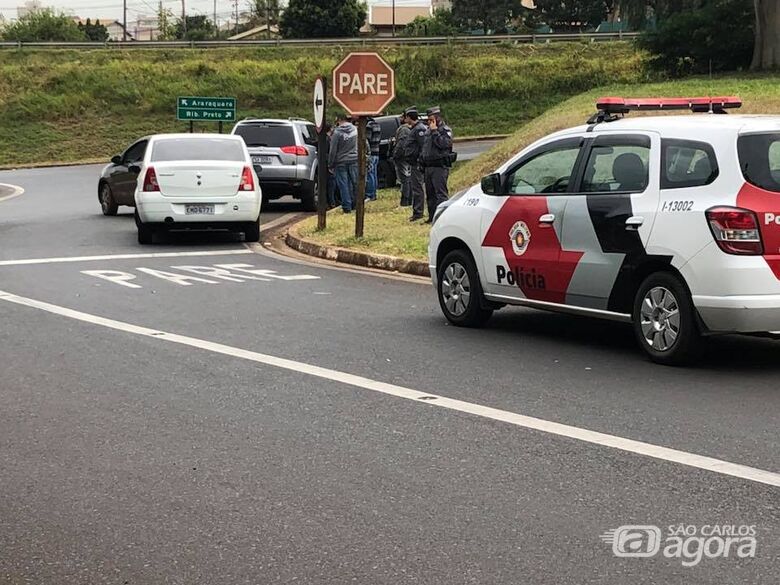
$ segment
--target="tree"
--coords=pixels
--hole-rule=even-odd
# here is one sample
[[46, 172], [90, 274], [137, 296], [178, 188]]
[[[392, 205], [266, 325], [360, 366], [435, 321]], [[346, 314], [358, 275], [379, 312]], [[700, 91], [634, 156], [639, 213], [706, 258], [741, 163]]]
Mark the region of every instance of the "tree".
[[780, 7], [777, 0], [754, 0], [755, 12], [755, 41], [751, 69], [766, 69], [780, 67]]
[[556, 31], [563, 31], [582, 30], [595, 28], [604, 21], [614, 7], [614, 0], [535, 0], [537, 11], [535, 15], [537, 20], [545, 23]]
[[162, 3], [160, 3], [157, 13], [158, 25], [158, 31], [157, 40], [172, 40], [176, 39], [177, 29], [175, 22], [173, 13], [171, 9], [163, 7]]
[[451, 11], [446, 9], [436, 9], [431, 17], [417, 17], [403, 28], [402, 35], [410, 37], [443, 36], [453, 36], [459, 33], [459, 29], [455, 22]]
[[41, 41], [52, 41], [56, 42], [83, 41], [87, 40], [85, 33], [81, 31], [74, 20], [69, 16], [62, 13], [56, 13], [50, 9], [34, 10], [26, 14], [3, 29], [3, 39], [10, 41], [32, 42]]
[[213, 39], [217, 33], [216, 28], [206, 15], [186, 16], [186, 33], [182, 19], [178, 20], [175, 26], [175, 38], [181, 40], [200, 41]]
[[457, 26], [468, 30], [481, 29], [485, 34], [506, 32], [511, 21], [525, 14], [526, 10], [522, 5], [520, 0], [452, 0], [452, 17]]
[[103, 26], [97, 19], [93, 25], [88, 17], [85, 23], [78, 22], [78, 27], [86, 37], [88, 40], [96, 42], [106, 42], [109, 38], [109, 34], [105, 26]]
[[288, 7], [282, 14], [279, 25], [281, 35], [285, 38], [317, 38], [356, 37], [366, 20], [367, 10], [366, 5], [358, 0], [290, 0]]
[[282, 13], [281, 0], [251, 0], [249, 4], [250, 8], [250, 21], [253, 26], [259, 26], [268, 25], [268, 37], [270, 38], [271, 27], [278, 27], [280, 22], [280, 17]]

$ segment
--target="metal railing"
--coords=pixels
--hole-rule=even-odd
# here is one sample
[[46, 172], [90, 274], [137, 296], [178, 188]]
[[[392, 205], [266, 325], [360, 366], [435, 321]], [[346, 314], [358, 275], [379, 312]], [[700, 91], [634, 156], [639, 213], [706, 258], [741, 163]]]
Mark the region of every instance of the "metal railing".
[[620, 32], [594, 33], [564, 33], [442, 37], [371, 37], [328, 39], [294, 39], [191, 41], [120, 41], [98, 42], [0, 42], [0, 49], [153, 49], [186, 48], [199, 49], [233, 47], [258, 47], [347, 46], [389, 46], [406, 45], [417, 46], [462, 44], [466, 45], [517, 44], [545, 43], [567, 41], [591, 42], [629, 40], [637, 38], [640, 33], [628, 32]]

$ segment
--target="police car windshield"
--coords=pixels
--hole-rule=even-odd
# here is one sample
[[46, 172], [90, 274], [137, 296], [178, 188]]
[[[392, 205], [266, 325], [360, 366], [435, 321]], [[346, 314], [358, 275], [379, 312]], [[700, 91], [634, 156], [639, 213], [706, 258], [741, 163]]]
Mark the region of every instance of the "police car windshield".
[[766, 190], [780, 193], [780, 133], [766, 133], [741, 136], [738, 141], [738, 148], [740, 164], [744, 177], [749, 183]]

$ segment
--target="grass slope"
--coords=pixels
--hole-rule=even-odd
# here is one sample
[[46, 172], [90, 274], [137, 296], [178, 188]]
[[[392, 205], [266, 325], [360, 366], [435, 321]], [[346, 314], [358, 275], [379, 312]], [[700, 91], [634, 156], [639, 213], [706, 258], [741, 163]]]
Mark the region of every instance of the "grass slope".
[[[0, 51], [0, 166], [106, 159], [138, 136], [150, 133], [185, 130], [186, 125], [175, 121], [175, 98], [180, 95], [235, 96], [238, 100], [239, 116], [311, 117], [312, 82], [317, 75], [327, 75], [349, 50], [334, 48], [230, 48], [199, 50], [84, 50]], [[508, 133], [565, 98], [603, 83], [634, 83], [642, 77], [642, 57], [627, 43], [563, 43], [544, 46], [522, 45], [380, 48], [397, 73], [397, 98], [393, 106], [396, 111], [413, 104], [422, 107], [441, 104], [457, 135]], [[216, 130], [215, 123], [202, 127]]]
[[[673, 82], [633, 85], [613, 85], [581, 94], [558, 105], [523, 126], [511, 136], [480, 157], [453, 170], [450, 180], [450, 192], [454, 193], [476, 183], [526, 146], [552, 132], [581, 124], [593, 113], [596, 99], [603, 95], [621, 95], [633, 97], [713, 95], [739, 95], [745, 103], [740, 113], [765, 114], [780, 114], [780, 75], [768, 76], [744, 76], [703, 79], [699, 78]], [[301, 235], [320, 243], [419, 260], [427, 260], [428, 226], [408, 223], [408, 208], [397, 208], [398, 192], [388, 190], [380, 193], [380, 201], [368, 205], [365, 223], [365, 238], [357, 241], [354, 237], [354, 215], [342, 215], [338, 209], [329, 214], [327, 231], [316, 232], [316, 217], [305, 220], [301, 225]]]

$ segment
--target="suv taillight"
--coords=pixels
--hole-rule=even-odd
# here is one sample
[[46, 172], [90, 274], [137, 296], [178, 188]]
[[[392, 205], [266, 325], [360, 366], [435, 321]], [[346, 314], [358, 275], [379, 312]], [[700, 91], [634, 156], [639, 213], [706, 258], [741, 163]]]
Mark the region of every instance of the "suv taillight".
[[251, 168], [246, 166], [243, 171], [241, 179], [240, 188], [238, 188], [242, 191], [255, 191], [254, 180]]
[[145, 192], [155, 192], [159, 191], [159, 186], [154, 168], [152, 167], [148, 167], [145, 176], [142, 189]]
[[719, 247], [728, 254], [747, 255], [763, 255], [763, 248], [757, 216], [753, 211], [732, 207], [720, 206], [706, 210], [707, 220], [713, 235]]
[[283, 153], [288, 154], [299, 156], [307, 156], [308, 152], [306, 148], [302, 146], [285, 146], [280, 149]]

